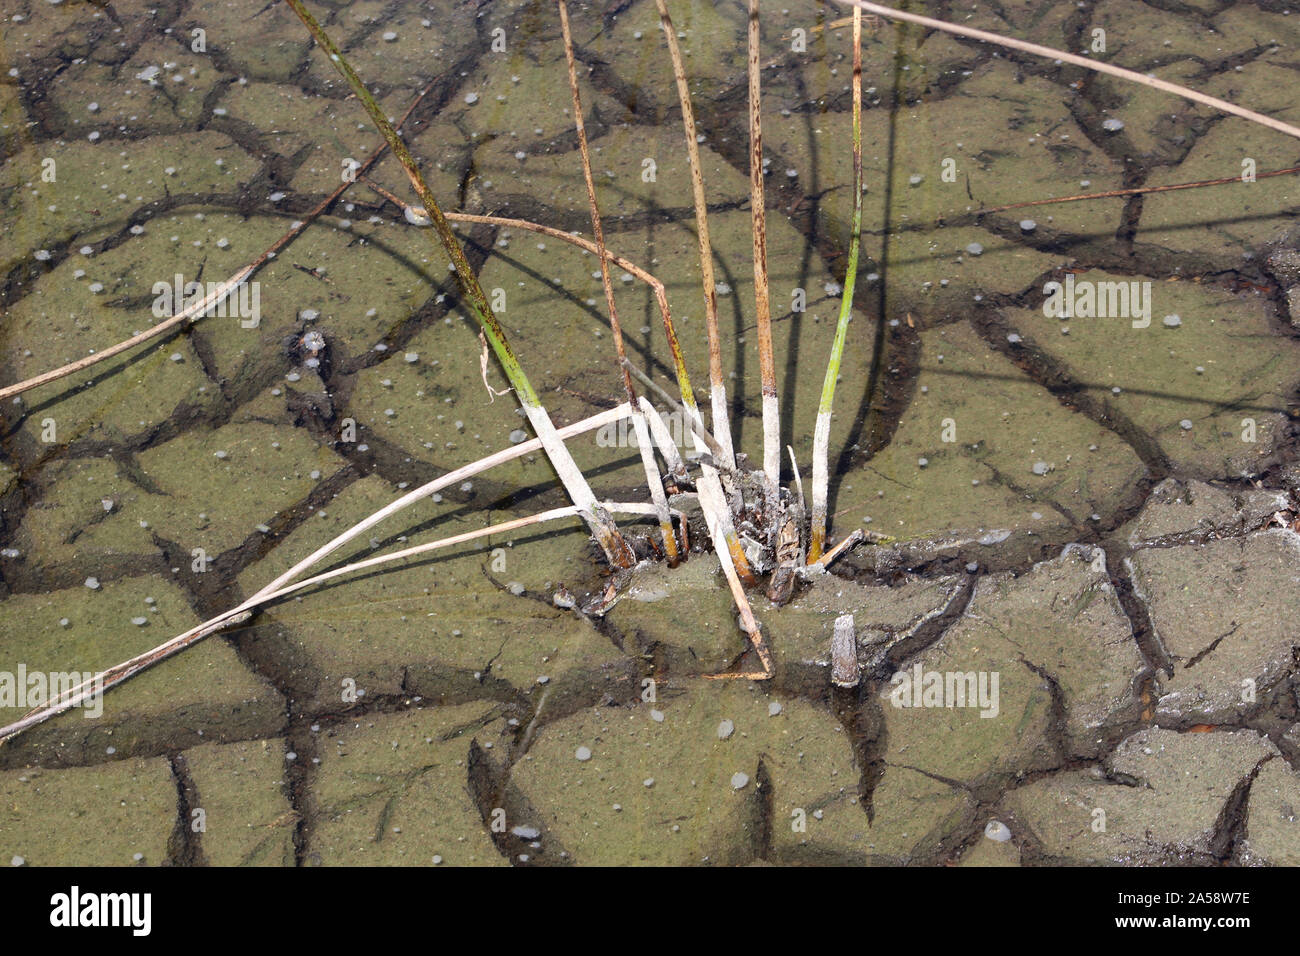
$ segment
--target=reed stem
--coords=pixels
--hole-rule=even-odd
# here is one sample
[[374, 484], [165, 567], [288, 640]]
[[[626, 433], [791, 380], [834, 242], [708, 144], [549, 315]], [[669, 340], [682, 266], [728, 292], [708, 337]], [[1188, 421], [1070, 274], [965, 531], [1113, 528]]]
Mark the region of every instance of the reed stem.
[[415, 161], [380, 107], [340, 50], [306, 9], [303, 0], [286, 0], [350, 86], [400, 162], [431, 221], [439, 240], [457, 275], [465, 300], [516, 393], [518, 399], [570, 498], [579, 509], [610, 563], [622, 569], [636, 564], [635, 554], [620, 534], [612, 518], [600, 505], [566, 446], [556, 436], [554, 425], [519, 363], [498, 320], [451, 227], [424, 180]]
[[565, 0], [557, 0], [566, 59], [568, 80], [573, 103], [575, 124], [594, 237], [608, 312], [611, 331], [615, 346], [626, 399], [638, 442], [638, 448], [647, 480], [649, 492], [658, 516], [667, 560], [670, 567], [678, 564], [678, 550], [662, 480], [655, 458], [653, 444], [627, 365], [626, 349], [618, 317], [601, 219], [591, 169], [589, 149], [578, 82], [576, 62]]
[[669, 48], [682, 116], [692, 183], [692, 191], [697, 230], [708, 343], [713, 433], [724, 452], [720, 467], [729, 472], [735, 469], [734, 448], [730, 431], [725, 382], [723, 371], [717, 313], [717, 297], [702, 170], [697, 141], [697, 132], [687, 79], [675, 29], [664, 0], [656, 0], [662, 27]]
[[814, 434], [811, 527], [807, 564], [815, 564], [821, 556], [826, 538], [826, 518], [829, 478], [828, 466], [829, 436], [835, 388], [841, 365], [848, 326], [851, 318], [860, 244], [862, 216], [861, 87], [861, 10], [855, 7], [853, 27], [852, 125], [854, 180], [854, 209], [847, 266], [838, 321], [822, 391]]
[[1097, 60], [1049, 47], [1006, 37], [987, 31], [958, 25], [942, 20], [902, 11], [863, 0], [836, 0], [841, 4], [853, 6], [862, 11], [867, 11], [888, 19], [906, 21], [951, 34], [970, 38], [1017, 50], [1055, 61], [1063, 62], [1163, 91], [1250, 121], [1300, 139], [1300, 128], [1218, 98], [1207, 95], [1183, 86]]
[[775, 525], [774, 503], [780, 477], [781, 457], [780, 416], [773, 347], [768, 275], [761, 115], [760, 26], [758, 0], [749, 0], [748, 31], [748, 81], [750, 136], [750, 180], [756, 315], [761, 384], [763, 431], [763, 468], [768, 487], [769, 507]]

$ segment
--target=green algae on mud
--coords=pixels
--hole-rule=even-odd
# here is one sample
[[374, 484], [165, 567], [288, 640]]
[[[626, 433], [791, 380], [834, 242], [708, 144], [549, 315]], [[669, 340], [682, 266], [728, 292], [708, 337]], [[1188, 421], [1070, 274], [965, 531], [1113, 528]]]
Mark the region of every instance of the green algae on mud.
[[[778, 667], [769, 687], [702, 681], [738, 661], [747, 647], [713, 557], [641, 569], [602, 622], [553, 605], [561, 584], [579, 597], [605, 586], [576, 521], [501, 535], [299, 594], [112, 692], [97, 723], [75, 710], [0, 748], [0, 787], [21, 812], [0, 822], [0, 847], [33, 863], [124, 860], [229, 864], [594, 862], [1013, 863], [1224, 859], [1225, 809], [1245, 774], [1258, 769], [1235, 860], [1287, 862], [1294, 773], [1256, 737], [1227, 760], [1235, 734], [1175, 735], [1170, 770], [1142, 726], [1152, 694], [1165, 722], [1253, 719], [1275, 726], [1289, 645], [1270, 611], [1211, 649], [1240, 595], [1287, 594], [1288, 532], [1247, 535], [1291, 502], [1280, 489], [1246, 489], [1291, 456], [1294, 344], [1260, 268], [1294, 202], [1292, 179], [977, 216], [979, 208], [1073, 193], [1237, 174], [1244, 149], [1262, 170], [1291, 162], [1282, 146], [1150, 91], [1025, 63], [946, 36], [887, 26], [867, 38], [868, 241], [831, 445], [842, 450], [832, 501], [838, 533], [859, 527], [904, 539], [850, 556], [844, 575], [814, 575], [785, 609], [755, 601]], [[523, 427], [512, 396], [488, 398], [475, 339], [427, 240], [361, 183], [261, 273], [261, 325], [213, 316], [123, 359], [34, 392], [3, 414], [0, 667], [91, 668], [114, 662], [232, 604], [407, 487], [509, 444]], [[43, 5], [0, 43], [24, 43], [18, 77], [0, 86], [6, 178], [0, 201], [20, 227], [0, 235], [0, 273], [8, 277], [0, 355], [7, 382], [102, 348], [149, 324], [153, 280], [224, 278], [265, 248], [378, 142], [290, 12], [277, 3], [251, 16], [204, 1], [121, 18], [119, 35], [91, 8]], [[407, 138], [435, 192], [466, 208], [586, 229], [565, 99], [562, 52], [543, 6], [424, 7], [404, 1], [332, 8], [334, 32], [394, 116], [439, 72]], [[826, 11], [801, 3], [763, 13], [770, 256], [787, 441], [802, 466], [842, 274], [850, 195], [845, 33], [811, 31], [808, 56], [792, 56], [788, 34]], [[694, 369], [706, 356], [684, 160], [654, 3], [637, 0], [619, 14], [575, 22], [609, 247], [663, 278]], [[1112, 58], [1286, 115], [1295, 107], [1285, 79], [1294, 23], [1264, 9], [1196, 7], [1174, 14], [1105, 1], [1085, 9], [1048, 4], [971, 10], [969, 22], [1063, 47], [1104, 27]], [[591, 255], [518, 230], [460, 229], [560, 423], [586, 417], [618, 393]], [[674, 4], [700, 117], [737, 442], [752, 446], [757, 430], [739, 6]], [[448, 489], [335, 556], [340, 562], [562, 503], [540, 454]], [[1044, 282], [1070, 269], [1080, 280], [1152, 280], [1157, 308], [1148, 330], [1119, 319], [1058, 322], [1037, 309]], [[1001, 672], [1002, 715], [891, 707], [889, 676], [912, 665]], [[572, 444], [603, 498], [645, 498], [635, 450], [590, 434]], [[646, 289], [615, 274], [634, 362], [670, 382], [660, 318]], [[864, 681], [858, 697], [827, 689], [829, 627], [843, 612], [855, 613]], [[63, 813], [85, 809], [114, 841], [65, 840], [51, 856], [29, 851]], [[1158, 477], [1199, 483], [1186, 511], [1135, 514]], [[1078, 800], [1119, 801], [1112, 843], [1083, 845]], [[207, 833], [170, 845], [178, 788], [207, 812]], [[202, 22], [219, 57], [202, 56], [154, 32]], [[1193, 806], [1170, 801], [1162, 785], [1208, 762]], [[1218, 706], [1242, 671], [1266, 691], [1255, 707]], [[162, 807], [153, 820], [96, 801], [119, 788]], [[326, 339], [321, 367], [304, 368], [300, 337], [310, 329]], [[1151, 793], [1075, 768], [1080, 762], [1153, 781]], [[1151, 814], [1188, 812], [1186, 826], [1142, 835]], [[400, 193], [403, 172], [389, 156], [370, 175]], [[1162, 640], [1175, 658], [1171, 680], [1143, 653]], [[991, 809], [1010, 823], [1011, 842], [981, 836]], [[35, 180], [42, 157], [58, 164], [58, 184]], [[1224, 558], [1251, 569], [1245, 581], [1217, 573]], [[135, 78], [165, 62], [157, 83]]]

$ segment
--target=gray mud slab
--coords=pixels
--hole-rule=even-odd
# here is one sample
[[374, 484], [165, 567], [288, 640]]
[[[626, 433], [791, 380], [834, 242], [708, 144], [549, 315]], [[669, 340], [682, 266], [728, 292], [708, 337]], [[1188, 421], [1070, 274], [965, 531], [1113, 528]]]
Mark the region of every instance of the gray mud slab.
[[1018, 867], [1022, 865], [1022, 856], [1021, 851], [1015, 840], [1014, 836], [1006, 840], [997, 840], [990, 837], [986, 833], [960, 857], [957, 865], [967, 867]]
[[[555, 607], [550, 598], [567, 564], [575, 573], [567, 578], [581, 593], [583, 532], [536, 534], [526, 527], [515, 536], [489, 536], [394, 565], [379, 575], [374, 569], [345, 576], [275, 605], [255, 618], [241, 633], [242, 646], [294, 686], [300, 706], [338, 711], [384, 696], [412, 694], [448, 701], [548, 696], [552, 708], [570, 708], [578, 702], [593, 703], [607, 693], [626, 698], [635, 691], [630, 658], [578, 614]], [[398, 497], [401, 491], [372, 476], [354, 483], [289, 534], [241, 582], [252, 594], [299, 559]], [[494, 523], [491, 516], [464, 510], [453, 499], [436, 503], [426, 498], [329, 556], [321, 570], [409, 545], [406, 532], [422, 527], [421, 541], [467, 533]], [[463, 498], [469, 494], [452, 487], [446, 494]]]
[[1152, 728], [1127, 737], [1105, 762], [1105, 771], [1072, 771], [1044, 778], [1009, 793], [1000, 805], [1011, 821], [1012, 830], [1029, 841], [1039, 862], [1062, 864], [1155, 865], [1179, 864], [1212, 865], [1228, 844], [1226, 812], [1230, 796], [1275, 749], [1267, 739], [1248, 731], [1184, 734]]
[[1268, 690], [1285, 678], [1293, 666], [1295, 639], [1289, 610], [1300, 598], [1295, 568], [1300, 552], [1300, 537], [1287, 529], [1269, 529], [1240, 538], [1208, 541], [1201, 545], [1143, 549], [1130, 558], [1136, 595], [1149, 607], [1153, 634], [1173, 660], [1174, 676], [1162, 680], [1162, 693], [1156, 709], [1157, 718], [1173, 722], [1227, 724], [1257, 710]]
[[1030, 769], [1044, 769], [1070, 757], [1094, 757], [1105, 751], [1107, 739], [1140, 713], [1139, 683], [1147, 669], [1105, 571], [1104, 555], [1092, 549], [1070, 548], [1060, 558], [1039, 564], [1022, 576], [1003, 574], [982, 578], [962, 618], [922, 653], [904, 661], [878, 691], [885, 720], [886, 759], [891, 766], [906, 766], [974, 786], [987, 785]]
[[[925, 331], [921, 336], [917, 387], [890, 443], [863, 468], [844, 478], [836, 493], [835, 508], [844, 510], [847, 525], [904, 539], [932, 539], [947, 531], [969, 542], [968, 548], [987, 540], [1001, 545], [1000, 551], [1026, 554], [1040, 547], [1043, 539], [1078, 534], [1095, 525], [1092, 516], [1112, 513], [1124, 505], [1132, 486], [1145, 474], [1142, 460], [1120, 438], [1084, 415], [1063, 406], [964, 321]], [[982, 383], [978, 393], [970, 388], [972, 378]]]
[[764, 613], [778, 666], [812, 666], [820, 670], [823, 685], [829, 678], [834, 621], [839, 615], [853, 614], [858, 663], [865, 672], [882, 666], [887, 653], [901, 642], [915, 636], [922, 627], [934, 621], [960, 599], [962, 578], [950, 576], [931, 579], [907, 578], [890, 587], [868, 586], [828, 574], [813, 575], [788, 606]]
[[793, 820], [775, 831], [777, 845], [784, 848], [782, 862], [854, 865], [935, 865], [951, 848], [952, 842], [971, 821], [975, 806], [974, 798], [962, 788], [908, 768], [889, 767], [871, 793], [870, 809], [856, 793], [840, 793], [808, 810], [807, 831], [795, 831]]
[[[857, 655], [864, 672], [880, 667], [887, 652], [943, 613], [960, 595], [960, 577], [905, 580], [892, 587], [868, 586], [827, 574], [816, 574], [800, 586], [792, 602], [780, 608], [758, 595], [752, 605], [775, 661], [779, 686], [819, 695], [830, 681], [831, 637], [836, 616], [855, 614]], [[610, 626], [623, 638], [625, 650], [635, 646], [668, 672], [715, 673], [725, 669], [749, 648], [716, 557], [696, 554], [676, 570], [657, 565], [639, 569], [622, 598], [605, 616]]]
[[1241, 490], [1216, 486], [1194, 480], [1183, 481], [1171, 478], [1163, 481], [1153, 488], [1141, 511], [1131, 524], [1128, 537], [1129, 545], [1136, 547], [1191, 542], [1203, 537], [1236, 534], [1257, 528], [1275, 512], [1289, 508], [1289, 496], [1284, 492], [1250, 489]]
[[1300, 817], [1296, 814], [1300, 807], [1300, 776], [1279, 757], [1265, 764], [1251, 784], [1246, 810], [1246, 834], [1239, 853], [1239, 861], [1248, 865], [1293, 866], [1300, 864]]

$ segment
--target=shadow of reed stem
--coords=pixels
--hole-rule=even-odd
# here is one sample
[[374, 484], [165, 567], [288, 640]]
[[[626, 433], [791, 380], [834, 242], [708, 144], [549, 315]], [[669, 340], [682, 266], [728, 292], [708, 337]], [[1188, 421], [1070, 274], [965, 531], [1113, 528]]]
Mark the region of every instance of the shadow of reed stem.
[[557, 436], [554, 425], [522, 369], [450, 225], [423, 179], [413, 158], [377, 103], [339, 49], [310, 14], [301, 0], [286, 0], [350, 86], [400, 162], [430, 219], [444, 250], [455, 270], [466, 302], [502, 366], [530, 422], [569, 496], [589, 526], [612, 566], [623, 568], [636, 564], [635, 555], [618, 530], [611, 516], [598, 502], [568, 449]]

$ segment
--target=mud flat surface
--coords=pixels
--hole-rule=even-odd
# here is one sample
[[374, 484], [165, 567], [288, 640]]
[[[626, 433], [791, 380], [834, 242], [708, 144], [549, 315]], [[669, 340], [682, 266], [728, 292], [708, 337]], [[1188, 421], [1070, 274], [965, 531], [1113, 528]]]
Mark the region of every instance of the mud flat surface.
[[[766, 683], [708, 681], [747, 649], [715, 558], [697, 550], [681, 567], [644, 566], [602, 619], [554, 604], [561, 585], [580, 598], [605, 586], [592, 546], [575, 526], [529, 528], [299, 593], [106, 694], [101, 716], [74, 709], [0, 745], [0, 864], [790, 864], [1297, 864], [1300, 860], [1300, 692], [1297, 389], [1300, 384], [1300, 249], [1296, 177], [976, 215], [1002, 203], [1269, 171], [1295, 164], [1294, 141], [1149, 90], [979, 44], [882, 25], [864, 37], [865, 254], [832, 431], [832, 534], [878, 533], [778, 608], [754, 599], [778, 668]], [[488, 400], [475, 336], [441, 258], [393, 205], [360, 183], [260, 272], [257, 325], [218, 315], [0, 406], [0, 674], [95, 672], [237, 604], [316, 547], [413, 486], [508, 445], [524, 423], [511, 396]], [[225, 280], [325, 197], [380, 139], [287, 7], [202, 2], [48, 4], [10, 4], [0, 27], [0, 383], [9, 384], [104, 348], [154, 323], [155, 283]], [[589, 231], [556, 17], [547, 4], [398, 2], [321, 7], [322, 19], [391, 114], [399, 117], [438, 71], [405, 133], [435, 192], [453, 207]], [[769, 256], [785, 440], [807, 473], [816, 404], [843, 283], [852, 197], [848, 36], [818, 29], [828, 8], [793, 0], [763, 19]], [[690, 367], [703, 382], [706, 356], [687, 168], [671, 77], [653, 0], [632, 0], [611, 13], [571, 6], [608, 245], [665, 280]], [[961, 21], [1034, 41], [1094, 55], [1300, 122], [1300, 13], [1280, 4], [1099, 2], [980, 5]], [[737, 445], [757, 455], [762, 430], [753, 316], [743, 11], [738, 3], [673, 3], [701, 128]], [[622, 400], [594, 257], [517, 230], [476, 227], [460, 233], [554, 419], [569, 424]], [[339, 563], [567, 504], [544, 458], [529, 456], [445, 490], [330, 557]], [[590, 433], [571, 444], [600, 498], [645, 499], [637, 451]], [[671, 388], [669, 356], [651, 295], [615, 272], [631, 358]], [[1045, 315], [1046, 285], [1124, 283], [1132, 315]], [[854, 614], [861, 684], [833, 687], [829, 644], [836, 615]], [[369, 177], [405, 197], [403, 172], [386, 156]], [[0, 724], [28, 710], [0, 695]]]

